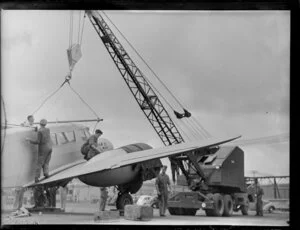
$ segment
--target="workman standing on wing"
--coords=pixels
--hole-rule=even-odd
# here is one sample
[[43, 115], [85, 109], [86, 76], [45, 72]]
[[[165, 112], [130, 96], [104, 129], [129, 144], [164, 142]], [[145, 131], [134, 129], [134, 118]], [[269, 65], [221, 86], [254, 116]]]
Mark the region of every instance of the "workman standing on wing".
[[49, 128], [46, 128], [47, 123], [47, 119], [42, 119], [40, 122], [40, 128], [38, 131], [37, 136], [37, 140], [32, 140], [28, 138], [25, 139], [31, 143], [31, 144], [35, 144], [38, 145], [38, 159], [35, 172], [35, 182], [38, 183], [42, 167], [43, 169], [43, 173], [46, 178], [49, 177], [49, 164], [51, 157], [53, 144], [51, 139], [50, 132]]
[[28, 115], [27, 117], [27, 121], [23, 122], [21, 125], [21, 126], [30, 127], [35, 127], [33, 126], [34, 124], [34, 116], [32, 115]]

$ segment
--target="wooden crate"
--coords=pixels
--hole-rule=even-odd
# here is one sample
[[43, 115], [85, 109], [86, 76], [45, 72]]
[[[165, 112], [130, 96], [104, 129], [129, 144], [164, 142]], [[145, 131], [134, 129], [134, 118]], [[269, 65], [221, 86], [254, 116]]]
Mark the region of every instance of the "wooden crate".
[[132, 205], [126, 205], [125, 208], [124, 214], [124, 218], [128, 220], [133, 220], [137, 221], [142, 220], [151, 220], [153, 217], [153, 208], [148, 206]]

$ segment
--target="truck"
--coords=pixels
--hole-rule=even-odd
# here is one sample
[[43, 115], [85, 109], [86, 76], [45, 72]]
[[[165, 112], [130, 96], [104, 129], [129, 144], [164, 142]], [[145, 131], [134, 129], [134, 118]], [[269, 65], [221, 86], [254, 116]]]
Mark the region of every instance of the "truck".
[[[168, 210], [171, 215], [195, 215], [198, 209], [203, 209], [207, 216], [231, 216], [233, 212], [241, 211], [243, 215], [248, 215], [249, 205], [249, 200], [253, 200], [252, 194], [248, 194], [244, 177], [244, 153], [242, 149], [237, 146], [221, 146], [208, 150], [210, 151], [195, 154], [195, 162], [198, 167], [188, 166], [184, 173], [186, 175], [179, 175], [177, 181], [177, 185], [189, 186], [191, 192], [179, 192], [170, 197], [168, 201]], [[181, 161], [187, 160], [184, 157], [176, 160]]]

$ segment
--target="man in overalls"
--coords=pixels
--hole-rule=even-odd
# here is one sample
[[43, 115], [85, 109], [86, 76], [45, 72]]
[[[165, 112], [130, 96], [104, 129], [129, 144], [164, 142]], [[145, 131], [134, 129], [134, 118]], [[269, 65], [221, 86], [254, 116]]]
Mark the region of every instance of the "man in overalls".
[[256, 188], [256, 216], [263, 216], [263, 203], [262, 196], [264, 195], [264, 191], [263, 190], [260, 186], [257, 180], [255, 180]]
[[166, 208], [167, 210], [168, 200], [168, 192], [171, 191], [170, 182], [169, 176], [166, 173], [167, 166], [165, 164], [162, 168], [162, 173], [157, 176], [155, 184], [157, 190], [158, 198], [159, 202], [160, 216], [165, 216]]

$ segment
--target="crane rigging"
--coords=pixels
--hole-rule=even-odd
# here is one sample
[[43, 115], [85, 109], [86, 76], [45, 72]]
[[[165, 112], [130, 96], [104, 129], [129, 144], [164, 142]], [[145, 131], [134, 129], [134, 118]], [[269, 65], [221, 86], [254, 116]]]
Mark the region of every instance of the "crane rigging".
[[[124, 35], [113, 22], [108, 16], [105, 12], [101, 11], [109, 21], [122, 37], [129, 45], [136, 54], [148, 68], [151, 72], [153, 75], [166, 90], [179, 106], [183, 111], [183, 113], [180, 113], [175, 110], [174, 106], [171, 105], [168, 101], [151, 82], [145, 75], [144, 77], [148, 82], [153, 89], [164, 101], [173, 111], [177, 119], [180, 120], [185, 117], [192, 119], [190, 120], [188, 119], [186, 120], [189, 126], [190, 130], [194, 132], [192, 136], [196, 135], [196, 140], [199, 135], [202, 137], [206, 138], [211, 137], [211, 136], [197, 120], [193, 117], [189, 111], [187, 111], [186, 106], [176, 98], [169, 88], [166, 85], [158, 76], [145, 60], [139, 53], [136, 48], [132, 45]], [[184, 133], [188, 138], [188, 135], [181, 129], [182, 133]], [[179, 129], [181, 127], [177, 125]]]
[[140, 70], [135, 64], [123, 47], [107, 24], [99, 13], [94, 11], [86, 11], [87, 14], [94, 28], [100, 37], [110, 55], [134, 97], [147, 118], [164, 144], [169, 145], [184, 142], [184, 140], [171, 118], [158, 97]]
[[[182, 114], [174, 110], [168, 102], [151, 83], [136, 65], [117, 38], [104, 19], [98, 11], [87, 10], [85, 13], [88, 17], [90, 21], [100, 38], [119, 71], [144, 114], [156, 132], [163, 143], [167, 146], [184, 142], [184, 139], [175, 124], [157, 95], [156, 92], [160, 95], [173, 110], [177, 119], [189, 118], [191, 117], [191, 113], [185, 109], [182, 105], [174, 96], [162, 81], [159, 80], [166, 89], [182, 108], [184, 112]], [[187, 160], [179, 160], [174, 157], [169, 157], [171, 164], [172, 179], [175, 183], [175, 174], [179, 176], [179, 168], [187, 176], [186, 170], [194, 159], [192, 155]], [[197, 135], [202, 135], [206, 138], [211, 135], [197, 122], [191, 125], [191, 130]], [[137, 54], [149, 68], [157, 79], [159, 79], [154, 72], [128, 41], [121, 32], [117, 29]], [[200, 169], [198, 168], [199, 175], [204, 176]], [[200, 132], [196, 129], [197, 125], [200, 127]], [[110, 20], [104, 12], [105, 16]]]

